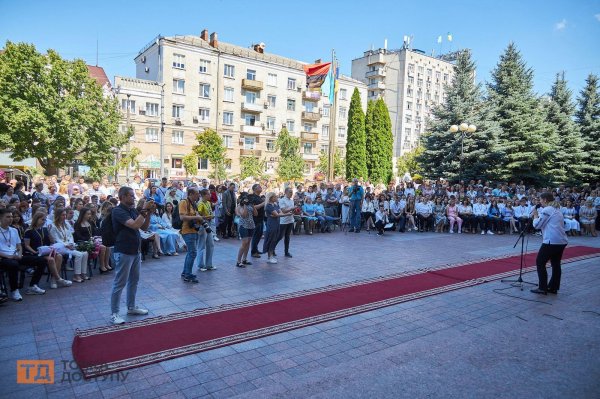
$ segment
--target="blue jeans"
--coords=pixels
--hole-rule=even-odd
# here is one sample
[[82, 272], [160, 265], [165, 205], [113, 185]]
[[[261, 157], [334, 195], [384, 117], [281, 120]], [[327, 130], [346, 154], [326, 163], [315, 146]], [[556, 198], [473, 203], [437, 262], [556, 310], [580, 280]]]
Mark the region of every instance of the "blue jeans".
[[214, 250], [214, 241], [212, 233], [207, 233], [202, 227], [197, 235], [197, 253], [194, 265], [200, 268], [208, 267], [209, 268], [213, 266], [212, 261], [213, 254]]
[[112, 255], [115, 262], [115, 274], [111, 296], [111, 313], [119, 313], [119, 307], [121, 295], [123, 288], [127, 285], [127, 307], [131, 308], [135, 307], [135, 298], [140, 274], [141, 264], [141, 257], [139, 253], [135, 255], [130, 255], [116, 252]]
[[361, 226], [360, 227], [361, 217], [361, 200], [351, 200], [350, 203], [350, 227], [359, 230]]
[[188, 276], [192, 275], [192, 270], [195, 259], [197, 255], [197, 249], [198, 233], [188, 233], [182, 235], [187, 247], [187, 251], [186, 256], [184, 262], [184, 267], [183, 272], [184, 276]]

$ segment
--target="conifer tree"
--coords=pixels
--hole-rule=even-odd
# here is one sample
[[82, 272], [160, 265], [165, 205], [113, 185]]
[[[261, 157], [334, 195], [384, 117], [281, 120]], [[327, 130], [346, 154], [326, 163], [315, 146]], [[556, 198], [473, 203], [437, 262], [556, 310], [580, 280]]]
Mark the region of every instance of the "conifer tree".
[[387, 106], [382, 98], [377, 99], [377, 117], [381, 120], [379, 134], [381, 146], [382, 162], [380, 165], [381, 171], [382, 181], [386, 184], [390, 182], [393, 176], [393, 137], [391, 120]]
[[590, 183], [598, 182], [600, 179], [600, 96], [598, 84], [598, 77], [591, 73], [586, 80], [586, 85], [580, 94], [577, 101], [578, 105], [576, 116], [576, 121], [579, 127], [586, 155], [584, 162], [582, 173], [583, 181]]
[[360, 94], [357, 88], [355, 88], [351, 99], [348, 116], [348, 134], [346, 146], [346, 163], [345, 174], [348, 181], [355, 177], [362, 179], [366, 179], [368, 175], [367, 170], [366, 140], [365, 125], [365, 116], [362, 109]]
[[377, 129], [374, 123], [376, 105], [374, 101], [368, 101], [367, 105], [367, 109], [365, 117], [365, 129], [366, 137], [365, 141], [366, 153], [366, 162], [368, 178], [372, 181], [377, 172], [377, 168], [379, 164], [379, 158], [376, 150], [378, 146], [377, 141], [378, 139], [377, 134]]

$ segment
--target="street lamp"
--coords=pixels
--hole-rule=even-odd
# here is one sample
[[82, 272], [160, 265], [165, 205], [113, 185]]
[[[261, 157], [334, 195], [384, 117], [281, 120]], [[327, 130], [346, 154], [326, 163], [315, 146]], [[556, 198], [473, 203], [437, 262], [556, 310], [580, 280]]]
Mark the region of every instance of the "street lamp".
[[459, 125], [452, 125], [449, 130], [451, 133], [455, 133], [459, 131], [461, 132], [461, 152], [459, 160], [459, 184], [461, 184], [462, 178], [462, 164], [464, 156], [464, 138], [466, 133], [474, 133], [476, 130], [476, 126], [472, 124], [468, 124], [464, 122]]

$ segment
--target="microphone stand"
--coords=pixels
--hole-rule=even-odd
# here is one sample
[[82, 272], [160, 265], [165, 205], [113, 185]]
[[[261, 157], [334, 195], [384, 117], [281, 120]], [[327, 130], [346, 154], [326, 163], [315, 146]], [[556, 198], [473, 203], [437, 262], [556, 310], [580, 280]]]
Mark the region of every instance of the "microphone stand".
[[518, 244], [520, 240], [521, 242], [520, 267], [519, 271], [519, 275], [517, 279], [502, 279], [501, 282], [509, 282], [514, 287], [519, 287], [523, 292], [523, 285], [528, 284], [533, 286], [537, 286], [537, 284], [529, 282], [523, 280], [522, 275], [523, 274], [525, 243], [525, 236], [526, 232], [529, 227], [531, 222], [521, 230], [518, 238], [513, 247], [514, 249]]

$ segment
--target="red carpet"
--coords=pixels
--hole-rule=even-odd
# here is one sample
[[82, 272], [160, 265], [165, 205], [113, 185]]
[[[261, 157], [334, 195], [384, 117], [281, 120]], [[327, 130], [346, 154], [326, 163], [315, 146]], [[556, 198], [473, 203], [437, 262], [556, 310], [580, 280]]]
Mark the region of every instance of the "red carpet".
[[[517, 274], [520, 264], [520, 256], [512, 256], [420, 270], [348, 283], [235, 304], [150, 318], [118, 326], [105, 326], [81, 331], [77, 330], [72, 347], [74, 358], [86, 378], [144, 365], [286, 331], [407, 301]], [[576, 246], [566, 248], [563, 258], [563, 264], [600, 255], [600, 248]], [[535, 253], [525, 256], [526, 271], [535, 270]]]

